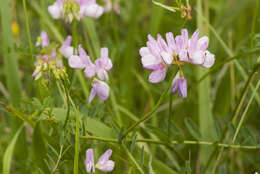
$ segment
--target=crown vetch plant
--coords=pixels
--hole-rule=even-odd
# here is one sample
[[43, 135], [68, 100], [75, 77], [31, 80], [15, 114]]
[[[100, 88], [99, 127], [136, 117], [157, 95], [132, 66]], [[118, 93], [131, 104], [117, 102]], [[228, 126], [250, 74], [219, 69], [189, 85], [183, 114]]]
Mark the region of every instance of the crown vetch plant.
[[[209, 41], [208, 37], [206, 36], [199, 38], [199, 32], [197, 29], [194, 33], [189, 40], [187, 29], [183, 29], [181, 32], [181, 35], [179, 35], [174, 38], [173, 34], [170, 32], [166, 34], [166, 42], [159, 33], [156, 40], [150, 35], [148, 35], [148, 40], [146, 44], [146, 47], [142, 47], [140, 50], [141, 59], [143, 67], [146, 69], [153, 70], [149, 77], [149, 81], [152, 83], [158, 83], [165, 79], [167, 68], [173, 65], [183, 66], [186, 63], [190, 63], [207, 68], [209, 68], [213, 65], [215, 60], [215, 56], [207, 50]], [[187, 83], [185, 79], [181, 68], [172, 82], [172, 92], [174, 93], [178, 92], [181, 98], [187, 98]]]
[[[259, 139], [255, 134], [259, 133], [258, 120], [260, 101], [258, 73], [260, 69], [259, 55], [260, 51], [258, 17], [260, 1], [242, 1], [226, 0], [202, 0], [192, 1], [186, 0], [164, 1], [116, 0], [25, 0], [19, 1], [4, 0], [0, 2], [1, 29], [0, 60], [0, 141], [0, 173], [7, 174], [13, 173], [18, 174], [28, 173], [39, 174], [79, 174], [83, 173], [156, 174], [259, 173]], [[143, 78], [144, 69], [149, 70], [148, 84]], [[163, 91], [154, 88], [154, 84], [162, 84]], [[173, 26], [175, 35], [170, 31], [162, 35], [157, 33], [171, 30]], [[146, 44], [140, 47], [148, 32]], [[171, 74], [165, 83], [167, 72]], [[19, 26], [25, 24], [26, 30]], [[163, 13], [165, 8], [170, 13]], [[195, 31], [189, 35], [188, 31]], [[95, 97], [100, 99], [94, 102]]]

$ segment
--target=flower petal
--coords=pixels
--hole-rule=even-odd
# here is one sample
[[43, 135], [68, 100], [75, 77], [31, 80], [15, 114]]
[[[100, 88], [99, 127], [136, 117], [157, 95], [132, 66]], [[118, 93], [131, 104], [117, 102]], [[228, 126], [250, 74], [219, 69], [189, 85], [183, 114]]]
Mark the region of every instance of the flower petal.
[[95, 90], [92, 88], [90, 94], [89, 98], [88, 103], [91, 103], [94, 98], [96, 94]]
[[110, 172], [114, 169], [115, 163], [114, 161], [110, 160], [109, 160], [102, 165], [97, 165], [96, 167], [102, 171], [105, 172]]
[[148, 48], [146, 47], [142, 47], [139, 51], [139, 53], [142, 57], [147, 55], [150, 54], [151, 54]]
[[200, 51], [195, 51], [197, 52], [190, 52], [192, 53], [189, 52], [190, 57], [188, 58], [190, 58], [190, 62], [196, 65], [200, 65], [203, 64], [204, 60], [204, 52]]
[[58, 3], [56, 1], [54, 4], [48, 7], [48, 11], [54, 19], [58, 19], [61, 18], [62, 14], [62, 10]]
[[80, 57], [75, 55], [72, 55], [71, 57], [70, 55], [69, 62], [70, 67], [77, 69], [83, 69], [85, 66], [82, 61]]
[[199, 39], [197, 45], [198, 43], [198, 49], [202, 51], [205, 51], [208, 47], [209, 42], [209, 38], [207, 36], [203, 36], [205, 37], [202, 37]]
[[170, 49], [171, 48], [175, 53], [176, 51], [176, 45], [174, 37], [172, 33], [173, 32], [168, 32], [167, 34], [166, 32], [166, 37], [167, 43]]
[[164, 68], [160, 68], [162, 69], [155, 70], [150, 74], [149, 78], [149, 82], [154, 83], [158, 83], [165, 79], [166, 73], [166, 69]]
[[161, 55], [163, 59], [166, 64], [171, 65], [171, 64], [173, 60], [173, 56], [172, 56], [168, 53], [164, 51], [160, 53], [162, 54]]
[[107, 70], [106, 72], [104, 69], [99, 69], [97, 72], [98, 77], [102, 80], [108, 80], [109, 77], [108, 76]]
[[147, 55], [142, 57], [142, 59], [141, 59], [143, 67], [147, 69], [152, 69], [153, 71], [154, 67], [158, 67], [158, 64], [159, 66], [161, 62], [159, 61], [161, 60], [157, 60], [159, 59], [151, 54], [149, 54]]
[[85, 165], [87, 173], [93, 173], [95, 172], [94, 161], [94, 153], [93, 149], [88, 149], [86, 152], [86, 156]]
[[98, 80], [94, 80], [94, 82], [92, 84], [93, 88], [101, 100], [105, 101], [109, 96], [109, 91], [110, 91], [109, 87], [105, 82]]
[[208, 51], [207, 51], [203, 54], [205, 54], [204, 61], [205, 62], [201, 65], [206, 68], [210, 68], [212, 65], [213, 67], [213, 65], [215, 61], [215, 55], [211, 53]]
[[98, 18], [103, 14], [104, 10], [104, 8], [96, 4], [90, 4], [92, 5], [88, 5], [85, 10], [85, 13], [83, 13], [87, 16], [94, 18]]
[[182, 98], [186, 98], [187, 96], [187, 82], [185, 78], [183, 76], [179, 81], [179, 85], [178, 90], [179, 96]]

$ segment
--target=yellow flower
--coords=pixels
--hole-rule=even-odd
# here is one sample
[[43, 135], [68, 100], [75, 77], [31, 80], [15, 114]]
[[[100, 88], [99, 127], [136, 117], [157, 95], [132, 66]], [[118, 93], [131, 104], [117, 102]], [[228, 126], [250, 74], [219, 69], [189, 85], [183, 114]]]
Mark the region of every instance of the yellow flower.
[[12, 27], [11, 25], [12, 32], [14, 36], [17, 36], [19, 32], [19, 26], [17, 22], [15, 21], [13, 22], [12, 23]]

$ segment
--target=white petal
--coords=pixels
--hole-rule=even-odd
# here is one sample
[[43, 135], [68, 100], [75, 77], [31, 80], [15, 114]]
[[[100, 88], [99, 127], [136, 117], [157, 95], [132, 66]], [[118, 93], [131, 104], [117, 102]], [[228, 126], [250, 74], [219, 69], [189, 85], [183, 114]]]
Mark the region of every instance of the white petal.
[[196, 64], [194, 65], [199, 65], [203, 64], [204, 60], [204, 53], [201, 51], [195, 51], [197, 52], [190, 53], [190, 57], [191, 63]]
[[151, 73], [149, 77], [149, 82], [154, 83], [158, 83], [165, 79], [166, 73], [166, 69], [162, 68], [157, 70], [156, 70]]
[[139, 51], [139, 52], [142, 57], [147, 55], [150, 54], [151, 54], [148, 48], [146, 47], [142, 47]]
[[104, 10], [104, 8], [96, 4], [90, 4], [92, 5], [88, 5], [85, 10], [85, 15], [93, 18], [98, 18], [103, 14]]
[[141, 59], [143, 67], [148, 69], [152, 69], [153, 66], [160, 64], [160, 60], [156, 57], [151, 54], [149, 54], [147, 55], [142, 57], [142, 59]]
[[213, 65], [215, 61], [215, 56], [208, 51], [206, 51], [205, 54], [204, 63], [201, 65], [206, 68], [210, 68], [212, 65], [213, 67]]
[[162, 53], [161, 51], [161, 55], [165, 63], [169, 65], [172, 63], [173, 59], [173, 57], [168, 53], [163, 51]]
[[73, 55], [73, 57], [72, 55], [69, 59], [69, 63], [70, 67], [77, 69], [83, 69], [85, 66], [81, 60], [82, 59], [78, 56]]
[[73, 49], [74, 51], [73, 47], [69, 46], [61, 49], [60, 50], [61, 53], [64, 57], [69, 58], [73, 55]]
[[109, 172], [113, 170], [115, 165], [114, 161], [110, 160], [109, 160], [102, 165], [97, 165], [97, 168], [104, 172]]
[[48, 7], [48, 11], [54, 19], [59, 19], [60, 18], [62, 14], [62, 10], [56, 1], [54, 4]]

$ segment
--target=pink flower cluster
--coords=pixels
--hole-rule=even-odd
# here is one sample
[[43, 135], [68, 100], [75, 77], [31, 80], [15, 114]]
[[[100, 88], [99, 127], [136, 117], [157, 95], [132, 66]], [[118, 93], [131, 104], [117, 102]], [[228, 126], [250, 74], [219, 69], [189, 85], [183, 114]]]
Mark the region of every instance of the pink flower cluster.
[[99, 159], [97, 164], [95, 166], [94, 157], [94, 153], [93, 149], [88, 149], [86, 152], [86, 157], [85, 164], [87, 173], [89, 173], [91, 174], [95, 172], [95, 167], [104, 172], [109, 172], [113, 170], [115, 165], [114, 161], [110, 160], [110, 158], [112, 154], [112, 150], [110, 149], [105, 152]]
[[108, 74], [108, 72], [112, 69], [113, 65], [112, 62], [109, 57], [107, 48], [101, 48], [101, 54], [100, 58], [96, 59], [94, 64], [91, 60], [90, 58], [82, 47], [83, 46], [79, 45], [77, 50], [77, 54], [73, 54], [73, 48], [71, 45], [71, 40], [72, 40], [71, 36], [68, 36], [66, 40], [60, 49], [60, 51], [64, 56], [64, 57], [68, 58], [70, 67], [81, 70], [83, 69], [84, 71], [85, 76], [90, 79], [93, 79], [92, 84], [92, 88], [89, 99], [89, 104], [94, 99], [95, 95], [98, 95], [100, 99], [104, 101], [109, 97], [109, 93], [110, 89], [108, 85], [104, 81], [109, 79]]
[[56, 2], [48, 7], [48, 10], [52, 17], [55, 19], [65, 18], [66, 19], [70, 22], [75, 18], [78, 20], [80, 20], [83, 16], [87, 16], [93, 18], [98, 18], [103, 14], [104, 10], [104, 8], [96, 3], [96, 0], [57, 0]]
[[[209, 68], [213, 65], [215, 60], [215, 56], [207, 50], [209, 42], [208, 36], [199, 37], [199, 32], [197, 29], [189, 39], [188, 32], [185, 28], [181, 31], [181, 35], [179, 35], [174, 38], [173, 34], [170, 32], [166, 34], [166, 42], [158, 33], [157, 40], [150, 35], [148, 35], [148, 42], [146, 43], [146, 47], [142, 47], [140, 50], [141, 59], [143, 67], [152, 71], [149, 77], [149, 81], [152, 83], [158, 83], [165, 79], [167, 68], [173, 64], [178, 64], [176, 65], [181, 66], [185, 63], [191, 63], [202, 67]], [[171, 88], [173, 93], [179, 92], [180, 97], [184, 98], [187, 97], [187, 83], [182, 72], [178, 72], [172, 83], [172, 87]]]
[[[51, 60], [55, 59], [56, 55], [56, 51], [55, 49], [51, 49], [53, 50], [49, 53], [45, 53], [41, 55], [38, 55], [36, 58], [35, 64], [34, 62], [36, 68], [32, 75], [35, 79], [36, 80], [37, 80], [42, 76], [42, 72], [47, 69], [47, 67], [50, 63]], [[42, 48], [48, 47], [50, 44], [50, 42], [46, 31], [41, 31], [40, 35], [37, 39], [36, 46], [40, 46]]]

